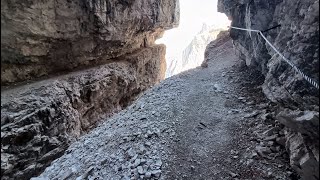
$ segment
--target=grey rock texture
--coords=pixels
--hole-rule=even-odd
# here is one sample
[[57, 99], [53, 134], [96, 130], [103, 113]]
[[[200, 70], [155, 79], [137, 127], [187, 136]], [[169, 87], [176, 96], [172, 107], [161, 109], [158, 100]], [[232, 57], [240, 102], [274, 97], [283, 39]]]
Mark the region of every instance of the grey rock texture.
[[229, 31], [222, 31], [217, 35], [216, 39], [217, 38], [216, 40], [210, 42], [206, 47], [204, 54], [204, 59], [201, 64], [202, 67], [207, 67], [208, 65], [208, 61], [209, 61], [211, 57], [218, 56], [220, 55], [218, 54], [213, 55], [212, 53], [212, 49], [216, 49], [214, 48], [221, 46], [224, 42], [229, 40], [230, 38]]
[[297, 110], [293, 111], [288, 109], [285, 109], [277, 115], [276, 119], [283, 124], [288, 128], [285, 133], [286, 141], [286, 147], [290, 155], [290, 163], [293, 168], [301, 175], [302, 179], [308, 180], [306, 179], [314, 180], [319, 179], [319, 112], [313, 111], [301, 111]]
[[[251, 80], [242, 79], [248, 75], [247, 69], [239, 68], [240, 63], [234, 54], [231, 41], [226, 38], [226, 42], [222, 42], [208, 53], [208, 68], [199, 67], [168, 78], [146, 91], [137, 101], [109, 119], [71, 145], [63, 156], [53, 162], [38, 178], [43, 179], [58, 180], [63, 179], [70, 180], [83, 178], [99, 180], [130, 180], [157, 179], [163, 180], [182, 179], [190, 180], [211, 179], [217, 180], [226, 179], [269, 179], [290, 179], [287, 171], [291, 170], [287, 163], [281, 161], [281, 152], [272, 152], [267, 155], [273, 158], [269, 160], [256, 154], [254, 158], [250, 157], [256, 145], [263, 146], [261, 140], [251, 142], [249, 137], [258, 138], [252, 134], [257, 128], [252, 127], [258, 125], [263, 126], [259, 119], [251, 117], [243, 118], [248, 113], [265, 111], [266, 104], [260, 102], [259, 98], [262, 93], [256, 89], [250, 90], [257, 96], [247, 96], [247, 89], [242, 88], [246, 84], [256, 83]], [[255, 104], [247, 105], [244, 101], [238, 100], [239, 95], [245, 100], [251, 101], [255, 99]], [[227, 107], [222, 104], [228, 100], [234, 102], [232, 106]], [[227, 94], [216, 89], [215, 84], [219, 85]], [[259, 104], [265, 106], [260, 110], [256, 109]]]
[[[319, 81], [319, 63], [318, 56], [319, 46], [318, 42], [319, 34], [319, 0], [300, 0], [296, 1], [282, 0], [273, 0], [269, 1], [257, 0], [247, 0], [238, 2], [226, 0], [219, 0], [218, 5], [218, 11], [226, 13], [228, 17], [232, 20], [232, 26], [246, 28], [250, 29], [265, 30], [279, 24], [282, 26], [263, 33], [271, 43], [300, 69], [317, 82]], [[265, 82], [263, 86], [264, 93], [270, 100], [284, 104], [292, 104], [299, 107], [310, 109], [312, 105], [318, 105], [319, 101], [317, 97], [319, 96], [319, 92], [299, 75], [289, 66], [278, 57], [275, 53], [257, 33], [231, 29], [230, 35], [238, 52], [241, 59], [245, 60], [247, 65], [259, 69], [265, 76]]]
[[159, 73], [161, 68], [165, 70], [164, 62], [165, 64], [164, 54], [165, 48], [162, 44], [153, 47], [147, 48], [121, 59], [121, 62], [116, 62], [82, 71], [72, 73], [61, 77], [61, 76], [8, 90], [1, 93], [1, 167], [2, 179], [27, 179], [40, 172], [55, 159], [63, 154], [68, 145], [89, 130], [96, 126], [101, 119], [109, 116], [130, 104], [140, 93], [156, 83], [162, 78], [163, 74]]
[[[281, 112], [276, 118], [288, 128], [290, 132], [286, 137], [287, 141], [286, 146], [290, 154], [291, 165], [298, 171], [303, 179], [318, 179], [319, 167], [319, 158], [312, 157], [319, 157], [319, 91], [306, 81], [278, 56], [264, 40], [258, 33], [231, 29], [230, 33], [234, 46], [237, 50], [238, 57], [245, 61], [247, 66], [258, 69], [265, 76], [264, 83], [262, 86], [264, 94], [272, 101], [289, 108]], [[268, 1], [258, 0], [246, 0], [240, 1], [218, 0], [218, 11], [225, 13], [232, 21], [232, 26], [263, 31], [278, 25], [282, 25], [263, 33], [268, 39], [280, 52], [308, 76], [318, 83], [319, 79], [319, 2], [318, 0], [298, 0], [294, 1], [286, 0], [272, 0]]]
[[313, 111], [300, 111], [298, 110], [294, 111], [287, 109], [285, 109], [278, 114], [277, 117], [278, 120], [287, 127], [288, 127], [294, 130], [310, 137], [315, 140], [320, 138], [319, 137], [319, 112]]
[[290, 152], [290, 164], [293, 168], [295, 170], [300, 174], [302, 180], [315, 180], [319, 179], [319, 144], [317, 144], [313, 143], [317, 140], [311, 140], [306, 136], [301, 133], [298, 133], [289, 129], [288, 129], [285, 134], [286, 139], [286, 146], [287, 150]]
[[1, 84], [7, 84], [15, 82], [23, 81], [57, 73], [63, 71], [68, 71], [78, 68], [92, 66], [98, 64], [104, 63], [109, 60], [133, 52], [141, 47], [145, 47], [153, 44], [155, 39], [161, 36], [164, 30], [177, 26], [179, 22], [179, 14], [178, 1], [165, 0], [161, 1], [153, 0], [132, 0], [128, 1], [120, 0], [110, 0], [95, 1], [91, 0], [77, 1], [54, 0], [44, 1], [24, 1], [22, 2], [6, 0], [1, 0]]
[[[161, 36], [165, 30], [177, 26], [179, 22], [179, 6], [178, 1], [164, 0], [160, 1], [152, 0], [110, 0], [95, 1], [91, 0], [77, 1], [52, 0], [46, 1], [15, 1], [1, 0], [1, 7], [1, 123], [1, 179], [28, 179], [40, 173], [55, 159], [61, 156], [69, 145], [78, 138], [90, 130], [103, 120], [127, 106], [140, 95], [143, 91], [157, 83], [165, 77], [165, 45], [155, 45], [155, 40]], [[63, 177], [71, 176], [67, 172]]]

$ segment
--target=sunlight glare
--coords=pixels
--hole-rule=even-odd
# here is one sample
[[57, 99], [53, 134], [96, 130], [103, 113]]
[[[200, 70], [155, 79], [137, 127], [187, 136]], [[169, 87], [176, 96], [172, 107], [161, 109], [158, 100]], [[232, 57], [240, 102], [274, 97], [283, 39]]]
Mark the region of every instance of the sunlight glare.
[[166, 52], [166, 56], [167, 66], [169, 66], [173, 58], [178, 58], [178, 61], [181, 61], [181, 56], [182, 52], [190, 43], [197, 33], [199, 33], [204, 23], [210, 26], [213, 26], [218, 29], [219, 28], [227, 29], [227, 26], [230, 25], [230, 21], [228, 19], [225, 14], [217, 12], [217, 0], [180, 0], [180, 23], [178, 27], [165, 32], [162, 38], [157, 40], [155, 44], [165, 44], [167, 48]]

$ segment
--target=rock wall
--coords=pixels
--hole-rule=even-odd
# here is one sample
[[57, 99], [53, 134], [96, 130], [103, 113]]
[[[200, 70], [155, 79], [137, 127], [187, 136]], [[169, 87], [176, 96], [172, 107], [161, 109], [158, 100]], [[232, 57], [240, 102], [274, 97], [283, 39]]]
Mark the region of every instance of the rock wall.
[[[278, 115], [278, 120], [288, 127], [287, 140], [287, 148], [290, 153], [290, 159], [293, 166], [300, 174], [303, 179], [319, 179], [319, 136], [315, 135], [319, 128], [319, 116], [314, 114], [319, 114], [319, 91], [307, 82], [277, 55], [275, 53], [257, 33], [230, 29], [230, 35], [241, 59], [244, 60], [249, 67], [256, 68], [266, 77], [262, 87], [265, 94], [270, 100], [287, 108]], [[240, 1], [218, 0], [218, 11], [225, 13], [232, 21], [232, 26], [259, 30], [263, 31], [276, 26], [276, 28], [263, 32], [270, 42], [303, 72], [315, 81], [319, 83], [319, 44], [318, 40], [319, 36], [319, 0], [272, 0], [268, 1], [258, 0], [246, 0]], [[314, 116], [311, 124], [309, 115], [303, 116], [302, 114], [306, 113], [310, 115], [310, 111]], [[305, 131], [312, 124], [313, 128], [309, 129], [312, 133]]]
[[51, 0], [47, 1], [25, 1], [21, 2], [6, 0], [1, 0], [1, 84], [23, 81], [57, 73], [61, 71], [69, 71], [81, 67], [85, 67], [95, 65], [111, 59], [130, 53], [142, 47], [152, 45], [156, 39], [166, 30], [176, 26], [179, 21], [179, 11], [177, 1], [163, 0], [159, 1], [153, 0], [115, 0], [109, 1], [105, 0], [99, 1], [90, 0], [78, 1]]
[[205, 68], [208, 67], [208, 61], [210, 61], [210, 58], [208, 57], [213, 57], [217, 55], [218, 54], [211, 54], [213, 53], [212, 50], [213, 49], [220, 46], [224, 43], [231, 39], [230, 38], [229, 30], [223, 30], [225, 31], [220, 31], [216, 37], [216, 39], [215, 40], [210, 42], [206, 47], [204, 53], [204, 58], [201, 64], [201, 67]]
[[179, 22], [179, 7], [178, 1], [164, 0], [146, 0], [78, 1], [15, 1], [1, 0], [1, 7], [1, 102], [1, 179], [28, 179], [39, 174], [55, 159], [62, 155], [70, 143], [94, 127], [100, 122], [128, 105], [140, 95], [143, 91], [157, 83], [164, 78], [166, 66], [165, 59], [165, 45], [154, 45], [155, 40], [162, 35], [165, 30], [177, 26]]
[[[232, 21], [232, 26], [261, 30], [266, 30], [276, 25], [282, 25], [279, 27], [268, 31], [264, 33], [271, 43], [300, 69], [317, 82], [319, 81], [319, 62], [318, 57], [319, 45], [317, 40], [319, 36], [319, 1], [313, 0], [302, 1], [276, 0], [269, 1], [251, 0], [240, 1], [236, 3], [225, 0], [220, 0], [218, 6], [218, 10], [225, 13]], [[246, 61], [247, 65], [253, 67], [258, 68], [265, 76], [265, 82], [263, 86], [264, 91], [268, 98], [275, 102], [286, 104], [290, 104], [308, 109], [315, 109], [311, 106], [319, 103], [318, 97], [319, 91], [307, 82], [289, 66], [280, 59], [278, 55], [274, 56], [275, 53], [257, 33], [231, 29], [230, 35], [234, 41], [234, 45], [239, 52], [242, 59]]]

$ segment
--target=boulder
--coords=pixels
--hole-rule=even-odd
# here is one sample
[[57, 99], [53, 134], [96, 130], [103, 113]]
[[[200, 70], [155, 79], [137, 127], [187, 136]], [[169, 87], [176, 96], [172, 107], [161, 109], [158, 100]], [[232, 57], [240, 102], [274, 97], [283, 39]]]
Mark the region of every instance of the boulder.
[[300, 133], [294, 132], [290, 130], [289, 129], [286, 133], [286, 147], [287, 149], [290, 153], [290, 164], [293, 169], [297, 171], [300, 175], [302, 180], [315, 180], [319, 179], [319, 144], [315, 146], [316, 145], [311, 145], [308, 139]]
[[313, 111], [309, 111], [293, 110], [285, 109], [279, 113], [276, 117], [277, 120], [281, 123], [295, 131], [308, 136], [313, 139], [319, 139], [319, 112]]

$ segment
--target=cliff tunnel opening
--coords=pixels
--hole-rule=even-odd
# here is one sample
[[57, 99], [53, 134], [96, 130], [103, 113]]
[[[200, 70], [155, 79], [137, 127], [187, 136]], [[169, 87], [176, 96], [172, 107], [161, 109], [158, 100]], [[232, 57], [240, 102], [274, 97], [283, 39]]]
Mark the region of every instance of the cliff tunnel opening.
[[230, 22], [226, 15], [217, 11], [217, 4], [218, 0], [202, 0], [200, 4], [197, 0], [180, 0], [180, 23], [178, 27], [170, 30], [166, 31], [162, 38], [156, 41], [157, 44], [165, 44], [167, 48], [166, 51], [166, 61], [167, 65], [165, 78], [167, 78], [174, 75], [187, 70], [201, 65], [201, 64], [204, 59], [204, 52], [207, 44], [214, 40], [221, 30], [226, 30]]

